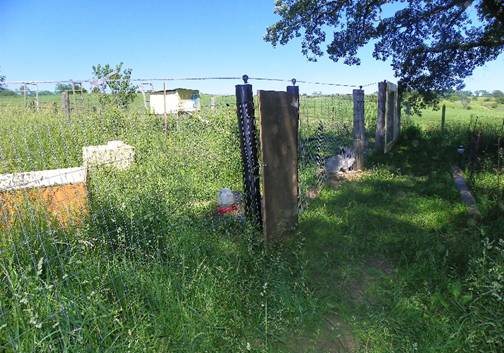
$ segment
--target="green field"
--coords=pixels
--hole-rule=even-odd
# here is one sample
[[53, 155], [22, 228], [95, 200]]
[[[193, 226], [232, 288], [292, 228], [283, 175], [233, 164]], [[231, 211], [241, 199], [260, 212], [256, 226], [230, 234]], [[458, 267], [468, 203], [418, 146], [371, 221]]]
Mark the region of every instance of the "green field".
[[[504, 104], [498, 103], [494, 98], [488, 97], [474, 97], [465, 105], [460, 101], [441, 101], [439, 107], [446, 104], [446, 127], [462, 124], [468, 124], [471, 120], [478, 119], [481, 123], [493, 125], [502, 125], [504, 118]], [[439, 128], [441, 125], [441, 109], [436, 110], [430, 109], [425, 109], [420, 117], [415, 116], [413, 119], [419, 126], [426, 128]]]
[[[119, 139], [136, 147], [135, 165], [127, 171], [99, 170], [88, 176], [89, 212], [78, 225], [63, 228], [38, 209], [20, 204], [20, 218], [11, 228], [0, 228], [0, 351], [13, 352], [322, 352], [326, 351], [383, 352], [502, 352], [504, 254], [501, 242], [504, 217], [502, 203], [502, 160], [495, 145], [502, 131], [503, 106], [480, 99], [471, 102], [469, 111], [458, 102], [447, 102], [447, 131], [440, 133], [440, 111], [425, 111], [422, 117], [405, 118], [403, 136], [390, 155], [369, 157], [367, 174], [336, 189], [327, 188], [302, 211], [297, 235], [283, 245], [266, 248], [254, 227], [237, 219], [215, 216], [216, 192], [223, 187], [242, 190], [242, 174], [234, 97], [218, 97], [218, 110], [209, 110], [209, 96], [202, 96], [203, 109], [198, 115], [169, 116], [168, 134], [163, 132], [163, 119], [145, 113], [140, 95], [128, 111], [100, 107], [93, 97], [71, 97], [74, 110], [69, 118], [62, 113], [58, 96], [44, 97], [38, 113], [20, 97], [0, 98], [0, 173], [81, 166], [81, 147]], [[300, 171], [302, 194], [317, 183], [316, 154], [327, 158], [339, 147], [351, 144], [352, 104], [350, 96], [302, 97]], [[470, 123], [477, 115], [483, 137], [478, 166], [470, 182], [482, 214], [482, 221], [469, 223], [450, 176], [450, 165], [459, 162], [455, 147], [471, 144]], [[366, 96], [366, 116], [371, 148], [376, 116], [375, 96]]]

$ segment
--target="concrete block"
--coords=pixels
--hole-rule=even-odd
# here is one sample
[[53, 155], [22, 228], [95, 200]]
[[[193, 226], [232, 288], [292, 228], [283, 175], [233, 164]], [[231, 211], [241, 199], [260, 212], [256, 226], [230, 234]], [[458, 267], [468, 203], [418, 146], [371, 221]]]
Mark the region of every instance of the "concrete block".
[[124, 170], [129, 168], [133, 164], [135, 152], [133, 147], [124, 143], [121, 141], [111, 141], [106, 144], [108, 145], [89, 146], [83, 147], [83, 164], [86, 169], [100, 167], [111, 167], [120, 170]]

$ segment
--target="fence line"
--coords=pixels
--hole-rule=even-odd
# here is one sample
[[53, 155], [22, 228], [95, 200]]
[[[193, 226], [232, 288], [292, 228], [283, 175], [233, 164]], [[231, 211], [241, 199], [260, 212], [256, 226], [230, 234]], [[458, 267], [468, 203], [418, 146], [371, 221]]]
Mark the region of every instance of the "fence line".
[[[145, 326], [150, 338], [161, 320], [154, 295], [150, 287], [159, 292], [170, 311], [170, 322], [181, 327], [192, 327], [206, 335], [212, 332], [200, 318], [228, 315], [227, 305], [207, 305], [227, 299], [229, 283], [239, 282], [246, 295], [238, 294], [235, 299], [254, 310], [260, 305], [249, 293], [264, 290], [264, 282], [275, 283], [264, 275], [263, 266], [249, 266], [248, 258], [260, 256], [249, 227], [240, 213], [223, 216], [218, 213], [216, 193], [224, 187], [236, 192], [244, 191], [236, 99], [234, 95], [201, 96], [202, 109], [187, 115], [169, 114], [166, 134], [162, 115], [150, 114], [141, 103], [140, 93], [129, 109], [104, 108], [89, 94], [80, 96], [69, 91], [72, 115], [66, 116], [59, 96], [48, 101], [53, 110], [46, 110], [43, 101], [39, 111], [13, 106], [0, 106], [0, 175], [0, 230], [0, 276], [18, 281], [13, 285], [0, 281], [0, 316], [7, 349], [21, 347], [28, 351], [50, 351], [59, 346], [71, 351], [79, 349], [96, 335], [103, 343], [102, 349], [142, 351], [136, 327]], [[311, 206], [310, 201], [325, 183], [327, 160], [339, 154], [342, 148], [352, 146], [353, 103], [351, 94], [318, 96], [300, 96], [298, 106], [299, 120], [298, 145], [299, 200], [298, 209], [302, 217]], [[85, 180], [85, 188], [53, 188], [45, 193], [27, 188], [16, 191], [2, 189], [1, 182], [25, 171], [70, 168], [84, 165], [83, 147], [100, 145], [112, 140], [121, 140], [135, 149], [135, 159], [127, 170], [94, 167]], [[376, 98], [367, 96], [364, 103], [367, 126], [372, 126], [377, 113]], [[247, 112], [255, 108], [256, 125], [261, 117], [257, 96], [247, 100]], [[191, 343], [183, 336], [169, 348], [178, 352]], [[249, 80], [293, 83], [289, 80], [257, 77]], [[218, 79], [242, 82], [242, 77], [194, 78], [192, 79]], [[99, 165], [112, 165], [123, 160], [120, 156]], [[50, 81], [73, 84], [77, 93], [78, 81]], [[123, 319], [135, 325], [117, 326]], [[326, 84], [356, 88], [361, 85]], [[19, 181], [18, 186], [30, 186], [29, 181]], [[262, 168], [261, 159], [250, 168]], [[64, 182], [66, 173], [55, 172]], [[313, 81], [295, 81], [302, 86]], [[18, 335], [17, 327], [23, 327], [23, 335]], [[270, 317], [282, 315], [283, 308]], [[23, 105], [22, 97], [13, 101]], [[185, 315], [190, 311], [198, 315]]]
[[[292, 83], [295, 80], [294, 83], [326, 86], [332, 86], [353, 88], [368, 87], [376, 84], [379, 82], [374, 82], [363, 84], [349, 84], [329, 82], [309, 81], [303, 80], [262, 77], [248, 77], [248, 80]], [[78, 84], [87, 83], [96, 86], [109, 82], [121, 81], [121, 79], [92, 79], [76, 80], [70, 79], [68, 80], [26, 80], [4, 81], [5, 84], [29, 84], [33, 85], [40, 84], [54, 84], [61, 83]], [[136, 82], [140, 83], [145, 82], [180, 81], [196, 81], [219, 80], [230, 80], [239, 81], [243, 79], [243, 77], [233, 76], [214, 76], [212, 77], [182, 77], [178, 78], [174, 77], [155, 78], [136, 78], [129, 80], [132, 82]]]

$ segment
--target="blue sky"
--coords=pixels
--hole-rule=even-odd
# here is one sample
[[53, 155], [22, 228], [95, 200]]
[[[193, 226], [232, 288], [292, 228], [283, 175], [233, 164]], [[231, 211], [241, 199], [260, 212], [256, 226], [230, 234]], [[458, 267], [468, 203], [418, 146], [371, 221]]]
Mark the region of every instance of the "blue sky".
[[[309, 62], [300, 52], [299, 42], [292, 42], [285, 46], [274, 48], [262, 39], [266, 28], [278, 18], [273, 14], [274, 0], [206, 0], [124, 1], [0, 0], [0, 73], [7, 76], [7, 80], [74, 80], [91, 78], [91, 65], [124, 62], [126, 67], [131, 67], [135, 78], [163, 77], [240, 76], [246, 72], [249, 76], [284, 78], [352, 84], [362, 84], [386, 79], [394, 80], [389, 64], [375, 61], [371, 56], [372, 47], [368, 46], [361, 51], [362, 65], [351, 67], [322, 58], [316, 63]], [[466, 81], [467, 89], [504, 89], [504, 58], [501, 54], [498, 60], [476, 70], [473, 76]], [[232, 93], [237, 82], [169, 82], [168, 86], [195, 88], [211, 93]], [[320, 90], [327, 92], [347, 92], [351, 89], [301, 85], [301, 91], [309, 93]], [[254, 82], [254, 89], [283, 89], [284, 83]], [[54, 84], [43, 88], [54, 89]]]

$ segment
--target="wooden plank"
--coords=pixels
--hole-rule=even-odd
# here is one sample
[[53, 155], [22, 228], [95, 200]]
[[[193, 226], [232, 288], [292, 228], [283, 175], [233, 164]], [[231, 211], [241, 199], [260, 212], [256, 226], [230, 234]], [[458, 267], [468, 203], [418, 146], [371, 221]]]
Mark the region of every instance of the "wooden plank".
[[395, 90], [394, 103], [393, 107], [395, 116], [394, 121], [394, 131], [393, 135], [394, 143], [399, 139], [400, 134], [400, 130], [401, 118], [399, 102], [400, 100], [400, 93], [398, 87], [399, 86], [395, 86]]
[[452, 173], [455, 185], [461, 196], [462, 202], [466, 205], [468, 213], [471, 217], [478, 219], [482, 216], [481, 215], [477, 206], [476, 201], [465, 182], [464, 175], [462, 171], [459, 167], [454, 165], [452, 168]]
[[37, 171], [25, 172], [9, 174], [4, 174], [0, 175], [0, 192], [5, 191], [10, 191], [35, 188], [48, 187], [61, 185], [85, 183], [86, 181], [86, 168], [82, 167], [77, 167], [75, 168], [71, 168]]
[[385, 153], [388, 153], [392, 148], [399, 135], [398, 114], [398, 106], [397, 85], [387, 82], [386, 100], [385, 109], [386, 107], [385, 118]]
[[74, 226], [83, 224], [83, 219], [88, 213], [88, 199], [86, 185], [83, 181], [82, 183], [59, 185], [37, 188], [12, 190], [8, 191], [0, 190], [0, 229], [7, 229], [12, 226], [18, 221], [27, 220], [34, 222], [34, 216], [57, 220], [61, 226]]
[[386, 81], [382, 81], [384, 82], [379, 82], [378, 87], [378, 99], [377, 124], [375, 138], [375, 151], [379, 153], [383, 153], [385, 146], [385, 123], [386, 101]]
[[298, 123], [299, 97], [292, 93], [272, 91], [258, 91], [261, 129], [260, 136], [263, 164], [262, 168], [264, 201], [263, 224], [264, 235], [267, 241], [277, 240], [286, 236], [295, 229], [298, 219]]
[[355, 165], [357, 170], [363, 170], [365, 162], [364, 157], [365, 147], [366, 143], [365, 138], [365, 125], [364, 102], [364, 91], [360, 89], [355, 89], [357, 90], [353, 90], [354, 113], [353, 130], [353, 139], [354, 141], [353, 146], [356, 159]]

